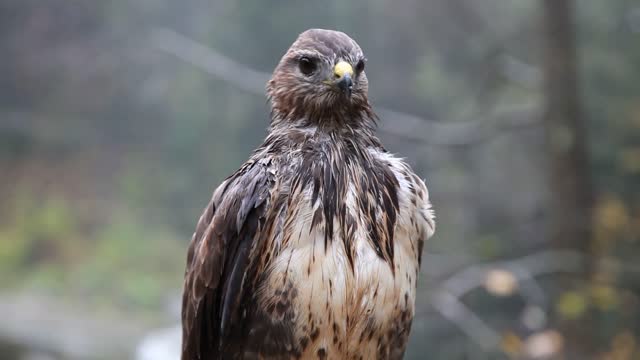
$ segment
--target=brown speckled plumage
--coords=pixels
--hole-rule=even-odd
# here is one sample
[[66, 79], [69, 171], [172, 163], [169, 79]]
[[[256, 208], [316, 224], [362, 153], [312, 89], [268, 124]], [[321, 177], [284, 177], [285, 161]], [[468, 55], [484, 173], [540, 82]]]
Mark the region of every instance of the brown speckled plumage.
[[[272, 121], [267, 138], [246, 163], [219, 186], [198, 222], [188, 253], [182, 308], [183, 336], [182, 360], [233, 359], [400, 359], [404, 353], [414, 312], [415, 293], [423, 242], [434, 233], [435, 224], [426, 186], [402, 160], [387, 152], [374, 134], [375, 120], [367, 96], [367, 78], [358, 63], [365, 60], [360, 47], [344, 33], [316, 29], [303, 32], [278, 64], [267, 88], [272, 108]], [[332, 70], [338, 61], [345, 61], [354, 67], [352, 88], [336, 87]], [[314, 62], [313, 72], [306, 73], [300, 63], [303, 58]]]

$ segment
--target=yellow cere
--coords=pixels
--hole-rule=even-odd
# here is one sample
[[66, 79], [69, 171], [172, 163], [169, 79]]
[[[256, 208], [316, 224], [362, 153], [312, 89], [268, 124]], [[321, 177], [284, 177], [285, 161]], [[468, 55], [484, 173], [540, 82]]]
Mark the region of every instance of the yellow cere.
[[348, 63], [344, 61], [340, 61], [335, 65], [334, 69], [334, 73], [338, 78], [342, 78], [343, 76], [347, 74], [351, 76], [353, 75], [353, 70], [352, 66]]

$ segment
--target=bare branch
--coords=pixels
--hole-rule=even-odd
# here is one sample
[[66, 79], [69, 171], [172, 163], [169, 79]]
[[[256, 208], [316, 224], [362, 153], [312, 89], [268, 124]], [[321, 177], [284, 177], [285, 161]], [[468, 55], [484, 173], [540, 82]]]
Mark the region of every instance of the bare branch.
[[527, 292], [527, 302], [536, 303], [544, 298], [542, 290], [535, 280], [534, 276], [557, 272], [572, 272], [578, 269], [582, 256], [574, 251], [547, 251], [534, 254], [518, 259], [470, 266], [458, 272], [443, 282], [440, 289], [431, 297], [431, 304], [439, 313], [453, 323], [471, 339], [486, 351], [498, 349], [501, 339], [499, 333], [492, 328], [469, 308], [461, 302], [460, 298], [468, 292], [483, 285], [490, 271], [497, 269], [503, 269], [511, 272], [519, 283], [530, 282], [530, 286], [519, 287], [521, 292]]
[[[557, 273], [577, 273], [589, 258], [586, 254], [571, 250], [549, 250], [535, 253], [514, 260], [500, 261], [466, 267], [442, 282], [441, 286], [454, 296], [461, 297], [472, 290], [483, 285], [490, 270], [501, 269], [511, 272], [518, 282], [527, 281], [539, 276]], [[640, 273], [640, 266], [608, 257], [595, 259], [595, 265], [613, 269], [618, 272], [635, 273]]]
[[584, 256], [577, 252], [568, 250], [566, 251], [545, 251], [529, 255], [518, 259], [471, 266], [462, 270], [450, 277], [442, 283], [442, 287], [455, 296], [460, 297], [472, 290], [483, 285], [489, 271], [496, 269], [503, 269], [512, 273], [518, 282], [529, 280], [533, 277], [554, 273], [563, 272], [574, 272], [579, 270], [581, 265], [584, 260]]
[[480, 144], [506, 132], [524, 128], [528, 128], [539, 123], [540, 114], [535, 107], [505, 111], [495, 115], [495, 121], [484, 121], [450, 122], [445, 123], [433, 120], [426, 120], [417, 116], [378, 107], [377, 111], [381, 118], [388, 121], [382, 121], [380, 132], [392, 135], [417, 144], [439, 146], [467, 146]]
[[[539, 114], [536, 110], [538, 106], [526, 106], [498, 114], [493, 122], [481, 121], [451, 122], [446, 123], [384, 108], [376, 108], [377, 112], [382, 119], [387, 119], [381, 123], [381, 132], [402, 138], [402, 139], [426, 145], [447, 146], [461, 146], [477, 144], [497, 135], [501, 132], [529, 127], [539, 122]], [[250, 68], [240, 64], [208, 47], [166, 28], [157, 28], [152, 35], [152, 43], [155, 48], [163, 52], [171, 54], [234, 86], [254, 94], [262, 95], [270, 75]]]
[[[569, 250], [561, 251], [552, 250], [539, 252], [517, 259], [470, 266], [456, 273], [443, 282], [438, 290], [434, 293], [430, 299], [433, 308], [454, 324], [482, 348], [486, 351], [497, 349], [500, 342], [500, 334], [493, 329], [460, 300], [462, 296], [474, 289], [484, 285], [489, 272], [496, 269], [502, 269], [510, 272], [522, 286], [519, 287], [521, 294], [525, 296], [528, 303], [532, 304], [544, 302], [544, 292], [534, 277], [554, 273], [574, 273], [579, 272], [581, 267], [588, 257], [578, 252]], [[625, 271], [634, 273], [640, 271], [640, 267], [609, 258], [599, 260], [598, 265], [612, 267], [619, 271]]]
[[436, 292], [432, 299], [432, 305], [441, 315], [456, 325], [471, 339], [486, 351], [489, 351], [498, 348], [501, 339], [499, 333], [493, 329], [470, 309], [465, 305], [454, 295], [444, 290]]
[[[241, 65], [229, 58], [195, 41], [181, 35], [169, 29], [163, 28], [156, 28], [152, 34], [152, 45], [159, 50], [169, 53], [195, 66], [220, 79], [248, 92], [259, 94], [264, 94], [265, 90], [265, 86], [270, 77], [269, 74], [254, 70], [246, 66]], [[242, 73], [242, 77], [237, 75]]]

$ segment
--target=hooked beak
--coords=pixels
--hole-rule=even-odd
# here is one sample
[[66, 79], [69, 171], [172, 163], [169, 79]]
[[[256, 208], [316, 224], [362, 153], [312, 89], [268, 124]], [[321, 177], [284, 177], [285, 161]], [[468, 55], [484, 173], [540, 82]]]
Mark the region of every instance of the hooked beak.
[[341, 91], [345, 93], [350, 96], [351, 96], [352, 91], [353, 87], [353, 83], [350, 75], [346, 73], [343, 77], [338, 80], [337, 84]]
[[352, 78], [353, 74], [353, 70], [352, 66], [348, 63], [344, 61], [340, 61], [335, 65], [334, 70], [334, 76], [336, 80], [336, 84], [341, 91], [351, 97], [353, 86], [353, 82]]

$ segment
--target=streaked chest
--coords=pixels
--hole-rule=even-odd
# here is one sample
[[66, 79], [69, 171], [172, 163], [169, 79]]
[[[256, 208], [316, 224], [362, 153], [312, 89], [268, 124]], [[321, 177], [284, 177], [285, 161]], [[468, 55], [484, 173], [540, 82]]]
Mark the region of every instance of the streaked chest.
[[[309, 182], [312, 186], [292, 185], [287, 208], [282, 213], [282, 226], [279, 233], [274, 235], [274, 257], [269, 265], [266, 278], [259, 288], [259, 299], [263, 308], [272, 309], [276, 315], [274, 320], [288, 323], [302, 355], [326, 354], [330, 358], [348, 358], [354, 356], [394, 358], [392, 351], [404, 348], [414, 310], [415, 291], [417, 281], [420, 232], [417, 222], [417, 209], [410, 186], [393, 167], [388, 167], [389, 174], [378, 177], [375, 181], [387, 181], [393, 184], [393, 194], [388, 194], [390, 188], [364, 178], [362, 169], [351, 170], [335, 187], [336, 197], [323, 193], [328, 187], [314, 191], [318, 183]], [[325, 206], [335, 206], [334, 211], [326, 211]], [[351, 353], [349, 349], [358, 349], [358, 354]]]

